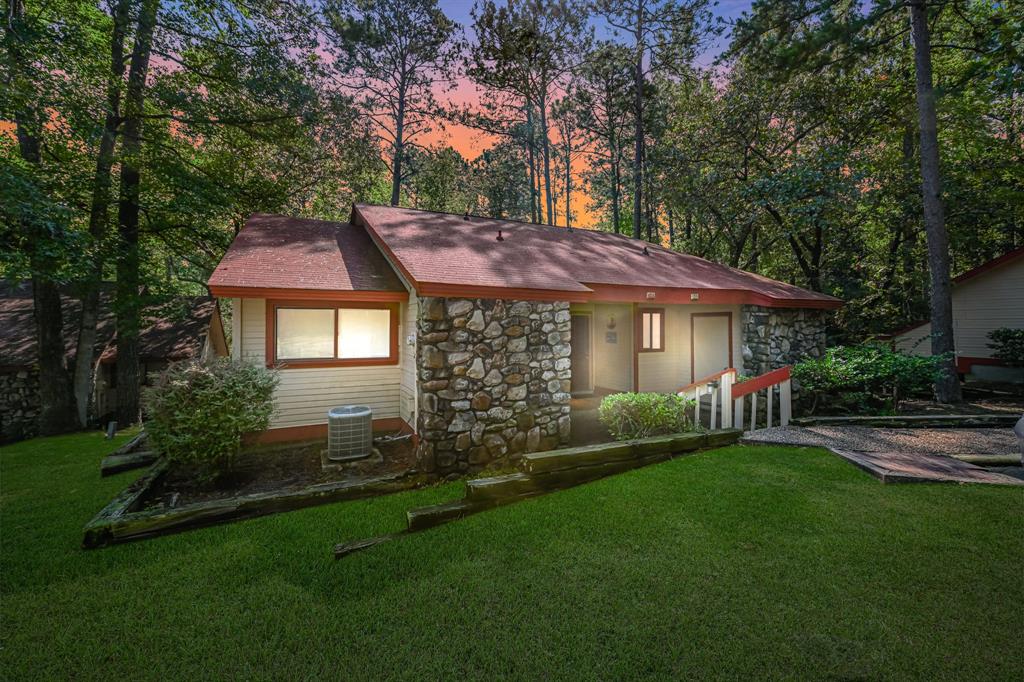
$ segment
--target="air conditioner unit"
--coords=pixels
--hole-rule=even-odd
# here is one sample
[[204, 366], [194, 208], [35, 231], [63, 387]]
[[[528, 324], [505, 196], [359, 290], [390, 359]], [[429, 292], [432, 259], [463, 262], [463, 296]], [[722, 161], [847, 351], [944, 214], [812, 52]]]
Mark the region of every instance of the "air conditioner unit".
[[335, 461], [342, 461], [360, 459], [370, 455], [372, 448], [372, 409], [367, 406], [343, 406], [330, 409], [328, 413], [328, 459]]

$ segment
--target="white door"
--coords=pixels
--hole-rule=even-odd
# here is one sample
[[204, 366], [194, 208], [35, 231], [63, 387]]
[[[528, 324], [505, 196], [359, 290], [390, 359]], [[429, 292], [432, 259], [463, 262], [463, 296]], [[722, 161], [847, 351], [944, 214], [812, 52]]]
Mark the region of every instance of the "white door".
[[719, 313], [691, 313], [691, 382], [719, 372], [732, 366], [732, 336], [731, 332], [732, 314], [728, 312]]

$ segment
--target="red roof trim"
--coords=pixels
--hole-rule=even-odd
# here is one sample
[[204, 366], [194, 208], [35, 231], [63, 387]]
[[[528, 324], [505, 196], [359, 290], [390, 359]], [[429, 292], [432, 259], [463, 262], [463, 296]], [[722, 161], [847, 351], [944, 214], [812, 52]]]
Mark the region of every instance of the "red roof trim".
[[408, 293], [404, 291], [341, 290], [298, 289], [286, 288], [250, 287], [227, 286], [209, 286], [210, 292], [215, 296], [222, 298], [285, 298], [293, 300], [352, 301], [371, 302], [408, 302]]
[[954, 278], [952, 283], [960, 283], [967, 281], [998, 267], [1012, 261], [1024, 256], [1024, 247], [1020, 247], [980, 265]]
[[[824, 297], [820, 299], [777, 299], [748, 290], [677, 288], [598, 284], [586, 283], [594, 291], [586, 300], [601, 302], [623, 302], [683, 304], [749, 304], [767, 307], [836, 309], [844, 305], [841, 300], [830, 297]], [[693, 294], [697, 295], [696, 299], [692, 298]], [[648, 294], [655, 294], [651, 298]]]

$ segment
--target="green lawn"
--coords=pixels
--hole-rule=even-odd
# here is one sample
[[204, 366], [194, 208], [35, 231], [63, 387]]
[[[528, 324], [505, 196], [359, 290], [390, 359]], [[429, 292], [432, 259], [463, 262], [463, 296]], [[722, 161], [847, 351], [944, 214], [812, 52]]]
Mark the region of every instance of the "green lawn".
[[35, 440], [0, 449], [0, 678], [150, 679], [559, 678], [938, 678], [1023, 679], [1024, 490], [1007, 488], [930, 485], [885, 486], [823, 451], [734, 447], [683, 458], [474, 516], [333, 561], [333, 543], [399, 529], [406, 508], [459, 496], [458, 483], [377, 499], [316, 508], [89, 552], [80, 550], [81, 526], [138, 472], [100, 479], [98, 461], [113, 445], [94, 434]]

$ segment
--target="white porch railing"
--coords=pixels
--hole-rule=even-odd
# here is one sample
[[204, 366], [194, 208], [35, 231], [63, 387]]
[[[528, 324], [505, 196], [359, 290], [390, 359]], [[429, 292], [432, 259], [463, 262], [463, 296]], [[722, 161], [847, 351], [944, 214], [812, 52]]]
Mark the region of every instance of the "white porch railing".
[[792, 414], [790, 367], [787, 366], [736, 384], [736, 370], [732, 368], [710, 375], [681, 388], [677, 394], [696, 400], [694, 419], [696, 423], [701, 423], [702, 397], [710, 395], [708, 426], [711, 431], [732, 424], [735, 428], [743, 428], [747, 425], [744, 420], [746, 397], [750, 395], [750, 412], [749, 431], [757, 430], [758, 394], [763, 391], [766, 402], [764, 429], [773, 426], [773, 410], [774, 396], [777, 392], [779, 409], [778, 420], [780, 425], [785, 426], [789, 424]]

